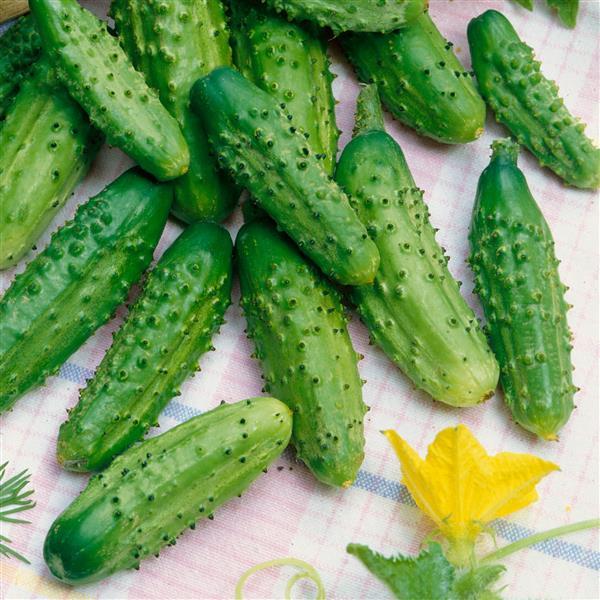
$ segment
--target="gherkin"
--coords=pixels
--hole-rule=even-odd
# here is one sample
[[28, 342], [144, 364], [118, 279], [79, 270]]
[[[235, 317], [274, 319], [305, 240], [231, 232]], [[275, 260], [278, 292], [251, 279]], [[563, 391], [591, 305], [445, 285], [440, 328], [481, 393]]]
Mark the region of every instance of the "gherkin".
[[469, 22], [468, 36], [473, 66], [482, 94], [494, 112], [497, 120], [508, 128], [520, 145], [525, 146], [538, 160], [541, 166], [549, 168], [568, 184], [576, 187], [594, 189], [600, 187], [600, 150], [584, 133], [585, 126], [573, 117], [558, 94], [558, 86], [541, 74], [539, 61], [535, 60], [532, 48], [523, 43], [507, 18], [496, 10], [489, 10]]
[[447, 268], [448, 259], [436, 239], [422, 191], [417, 188], [400, 147], [384, 130], [376, 87], [368, 86], [360, 92], [355, 137], [344, 149], [337, 168], [336, 179], [349, 195], [352, 207], [366, 227], [381, 255], [381, 263], [373, 284], [351, 287], [350, 297], [373, 340], [414, 383], [437, 400], [453, 406], [471, 406], [493, 396], [498, 380], [498, 366], [488, 346], [473, 312], [460, 294], [459, 286]]
[[313, 260], [326, 275], [343, 284], [358, 284], [372, 281], [379, 263], [377, 248], [369, 238], [365, 229], [348, 204], [348, 198], [328, 175], [306, 139], [282, 111], [276, 99], [247, 80], [235, 70], [223, 66], [197, 82], [192, 89], [191, 99], [193, 108], [202, 118], [210, 140], [219, 159], [238, 183], [247, 188], [258, 203], [294, 241], [303, 253]]
[[265, 383], [264, 391], [275, 395], [287, 404], [294, 413], [293, 441], [298, 455], [320, 481], [330, 485], [346, 487], [354, 481], [364, 456], [363, 418], [366, 408], [362, 400], [361, 383], [357, 368], [357, 355], [353, 349], [346, 327], [346, 320], [337, 291], [294, 247], [285, 236], [277, 232], [272, 223], [259, 218], [246, 224], [239, 232], [236, 243], [241, 290], [241, 304], [248, 323], [248, 334], [256, 346], [256, 356], [261, 362]]
[[198, 223], [188, 227], [166, 251], [148, 277], [143, 291], [132, 308], [93, 377], [82, 391], [77, 405], [70, 411], [69, 418], [60, 428], [57, 452], [58, 462], [67, 469], [77, 471], [99, 470], [107, 466], [112, 459], [141, 438], [156, 421], [160, 413], [172, 397], [179, 394], [178, 388], [188, 376], [196, 370], [199, 356], [212, 348], [211, 339], [223, 322], [224, 313], [230, 302], [232, 271], [232, 246], [229, 234], [215, 224]]
[[484, 307], [490, 341], [501, 367], [500, 378], [506, 402], [517, 424], [547, 440], [555, 440], [573, 410], [573, 396], [576, 389], [572, 381], [571, 338], [566, 315], [568, 306], [564, 298], [565, 287], [559, 278], [552, 234], [528, 187], [525, 177], [517, 166], [519, 147], [513, 140], [507, 139], [494, 141], [491, 161], [480, 177], [469, 236], [472, 250], [470, 261], [475, 277], [475, 287]]
[[172, 197], [171, 188], [158, 184], [135, 168], [123, 174], [96, 196], [79, 206], [74, 218], [55, 232], [46, 248], [32, 260], [0, 299], [0, 413], [9, 409], [19, 397], [34, 387], [43, 384], [99, 327], [110, 319], [114, 311], [125, 299], [132, 284], [136, 282], [149, 264], [167, 219]]
[[136, 161], [145, 170], [160, 180], [173, 179], [187, 172], [189, 165], [189, 150], [177, 122], [161, 104], [156, 94], [149, 88], [141, 74], [136, 71], [116, 39], [107, 31], [107, 24], [79, 5], [76, 0], [31, 0], [29, 4], [46, 53], [53, 63], [57, 76], [71, 95], [87, 112], [91, 121], [106, 137], [109, 144], [119, 147]]
[[213, 512], [229, 499], [242, 494], [249, 486], [286, 448], [291, 434], [292, 416], [287, 406], [275, 398], [259, 397], [220, 406], [139, 444], [115, 459], [105, 471], [91, 478], [86, 488], [52, 524], [44, 541], [44, 559], [52, 574], [61, 581], [72, 585], [94, 582], [123, 569], [138, 568], [141, 560], [158, 554], [162, 548], [175, 544], [178, 537], [187, 529], [193, 529], [200, 518], [213, 518]]

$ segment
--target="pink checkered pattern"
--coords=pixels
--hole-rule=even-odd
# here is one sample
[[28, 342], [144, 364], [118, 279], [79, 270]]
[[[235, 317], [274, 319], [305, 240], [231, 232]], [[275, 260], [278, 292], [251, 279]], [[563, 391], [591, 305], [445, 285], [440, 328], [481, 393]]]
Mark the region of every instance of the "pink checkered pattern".
[[[99, 362], [125, 312], [96, 333], [49, 384], [25, 396], [11, 413], [1, 418], [1, 461], [10, 460], [11, 469], [30, 468], [37, 503], [29, 525], [3, 528], [18, 550], [31, 559], [31, 565], [0, 559], [0, 591], [3, 598], [87, 597], [100, 598], [231, 598], [239, 575], [252, 565], [275, 557], [294, 556], [312, 563], [322, 575], [329, 598], [389, 598], [388, 590], [368, 574], [358, 561], [344, 552], [347, 542], [363, 542], [385, 553], [416, 552], [432, 524], [413, 506], [399, 484], [399, 466], [380, 429], [393, 427], [423, 454], [438, 430], [461, 422], [468, 425], [489, 451], [533, 452], [558, 463], [563, 471], [551, 475], [539, 486], [541, 501], [500, 523], [499, 545], [523, 535], [598, 515], [598, 199], [595, 193], [568, 189], [524, 151], [519, 162], [554, 234], [562, 279], [571, 287], [567, 299], [575, 305], [568, 318], [574, 333], [575, 381], [583, 389], [577, 396], [577, 408], [557, 443], [541, 443], [513, 424], [498, 395], [482, 406], [459, 410], [433, 403], [425, 394], [418, 392], [378, 349], [368, 344], [368, 332], [355, 318], [349, 327], [356, 349], [366, 356], [360, 365], [366, 403], [372, 407], [366, 422], [367, 454], [357, 485], [343, 492], [319, 485], [289, 451], [243, 496], [217, 511], [215, 521], [202, 521], [195, 532], [187, 532], [174, 547], [143, 563], [140, 570], [119, 574], [97, 584], [73, 590], [52, 581], [42, 559], [42, 543], [50, 524], [86, 484], [87, 477], [63, 472], [54, 461], [56, 434], [67, 408], [75, 404], [80, 386]], [[573, 32], [561, 26], [541, 0], [533, 14], [506, 0], [430, 0], [431, 14], [466, 66], [470, 63], [465, 29], [469, 20], [489, 7], [504, 11], [525, 40], [536, 49], [546, 74], [558, 81], [568, 107], [589, 124], [588, 134], [598, 140], [598, 105], [600, 6], [597, 0], [582, 0], [578, 26]], [[489, 117], [485, 134], [478, 142], [464, 146], [443, 146], [419, 137], [388, 117], [388, 130], [401, 144], [418, 185], [424, 189], [439, 238], [451, 257], [450, 270], [465, 283], [463, 290], [472, 306], [480, 313], [465, 260], [468, 253], [467, 233], [478, 176], [488, 162], [490, 142], [508, 133]], [[564, 539], [564, 543], [522, 552], [507, 560], [508, 572], [502, 580], [507, 598], [600, 598], [597, 532], [586, 532]], [[181, 394], [160, 419], [162, 431], [216, 404], [261, 394], [260, 371], [243, 332], [245, 323], [237, 304], [237, 287], [225, 326], [214, 342], [217, 351], [202, 358], [202, 372], [185, 384]], [[85, 181], [48, 230], [52, 231], [73, 214], [76, 206], [110, 182], [131, 163], [117, 150], [103, 149]], [[350, 139], [357, 82], [334, 42], [330, 49], [337, 78], [334, 85], [343, 145]], [[251, 598], [281, 598], [288, 569], [275, 569], [252, 578], [246, 588]], [[159, 256], [179, 232], [179, 225], [169, 223], [155, 256]], [[82, 2], [100, 15], [106, 14], [107, 1]], [[238, 212], [226, 224], [233, 236], [242, 223]], [[3, 290], [23, 265], [0, 275]], [[312, 598], [310, 585], [299, 584], [295, 593]], [[482, 544], [491, 549], [491, 539]]]

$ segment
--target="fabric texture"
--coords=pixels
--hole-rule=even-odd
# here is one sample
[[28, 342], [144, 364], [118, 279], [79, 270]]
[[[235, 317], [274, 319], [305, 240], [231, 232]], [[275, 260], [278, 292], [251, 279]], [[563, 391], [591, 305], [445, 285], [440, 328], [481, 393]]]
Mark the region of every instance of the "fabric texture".
[[[491, 454], [501, 451], [530, 452], [559, 464], [562, 471], [550, 474], [539, 486], [540, 501], [496, 524], [498, 546], [535, 532], [599, 515], [598, 457], [598, 194], [565, 187], [551, 172], [542, 169], [526, 150], [518, 161], [554, 235], [562, 280], [571, 288], [566, 297], [574, 306], [568, 317], [574, 336], [575, 383], [580, 387], [574, 413], [556, 443], [539, 442], [512, 421], [499, 393], [483, 405], [459, 410], [436, 403], [415, 388], [370, 341], [365, 327], [354, 317], [349, 327], [356, 350], [366, 356], [359, 364], [366, 402], [371, 408], [366, 419], [366, 458], [356, 481], [347, 491], [329, 489], [317, 482], [289, 449], [244, 495], [217, 511], [214, 521], [202, 520], [195, 531], [186, 532], [175, 546], [142, 563], [139, 571], [123, 572], [97, 584], [72, 589], [53, 581], [42, 559], [42, 542], [51, 523], [85, 486], [88, 477], [61, 471], [55, 459], [56, 436], [66, 410], [77, 402], [78, 390], [90, 378], [127, 311], [124, 307], [63, 365], [59, 375], [21, 399], [11, 413], [1, 416], [1, 461], [10, 461], [10, 473], [29, 467], [37, 506], [26, 514], [31, 525], [2, 525], [2, 533], [12, 539], [16, 549], [31, 559], [31, 565], [0, 558], [0, 593], [3, 598], [231, 598], [239, 576], [255, 563], [290, 555], [312, 563], [321, 575], [329, 598], [390, 598], [390, 593], [344, 550], [348, 542], [364, 543], [385, 554], [416, 553], [433, 524], [419, 512], [401, 481], [398, 461], [380, 430], [394, 428], [423, 455], [439, 429], [464, 422]], [[489, 7], [503, 11], [541, 60], [544, 73], [557, 81], [568, 108], [588, 124], [588, 135], [598, 140], [598, 108], [600, 4], [597, 0], [583, 0], [576, 30], [565, 29], [541, 0], [532, 14], [509, 0], [430, 0], [430, 13], [465, 65], [470, 67], [466, 30], [468, 21]], [[387, 129], [402, 146], [417, 183], [423, 190], [439, 240], [450, 256], [449, 270], [464, 283], [462, 291], [478, 314], [482, 315], [465, 260], [468, 254], [467, 234], [478, 177], [489, 161], [491, 140], [508, 134], [488, 113], [487, 129], [480, 141], [464, 146], [446, 146], [421, 138], [386, 115]], [[543, 543], [507, 559], [508, 573], [501, 579], [507, 598], [599, 598], [600, 556], [597, 530]], [[260, 366], [250, 356], [253, 349], [245, 336], [237, 283], [226, 323], [214, 341], [216, 350], [201, 359], [202, 371], [183, 386], [182, 395], [172, 401], [161, 416], [161, 432], [225, 400], [229, 402], [261, 394]], [[104, 187], [132, 163], [120, 150], [104, 148], [87, 176], [36, 247], [44, 248], [52, 232], [74, 213], [76, 206]], [[334, 85], [342, 146], [350, 139], [358, 83], [334, 40], [330, 50], [337, 78]], [[281, 598], [289, 570], [285, 567], [258, 574], [247, 583], [247, 595], [252, 598]], [[180, 226], [170, 220], [154, 257], [158, 257], [181, 230]], [[5, 289], [31, 256], [0, 276], [0, 285]], [[242, 221], [239, 209], [225, 224], [234, 236]], [[107, 1], [82, 2], [101, 16], [106, 14]], [[312, 585], [300, 583], [294, 590], [299, 597], [314, 597]], [[482, 544], [490, 550], [494, 542], [488, 537]]]

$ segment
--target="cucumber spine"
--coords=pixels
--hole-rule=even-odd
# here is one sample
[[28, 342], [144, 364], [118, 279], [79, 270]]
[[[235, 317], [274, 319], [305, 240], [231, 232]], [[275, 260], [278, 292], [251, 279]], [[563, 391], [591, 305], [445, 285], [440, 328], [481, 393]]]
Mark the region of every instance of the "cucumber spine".
[[144, 436], [172, 397], [179, 394], [179, 387], [192, 372], [199, 370], [198, 358], [213, 347], [211, 339], [224, 321], [224, 314], [230, 303], [232, 275], [232, 244], [229, 234], [223, 229], [210, 223], [198, 223], [188, 227], [166, 251], [147, 278], [144, 289], [132, 308], [93, 377], [82, 391], [77, 405], [70, 411], [68, 420], [60, 426], [57, 449], [58, 462], [67, 469], [77, 471], [102, 470], [116, 456]]

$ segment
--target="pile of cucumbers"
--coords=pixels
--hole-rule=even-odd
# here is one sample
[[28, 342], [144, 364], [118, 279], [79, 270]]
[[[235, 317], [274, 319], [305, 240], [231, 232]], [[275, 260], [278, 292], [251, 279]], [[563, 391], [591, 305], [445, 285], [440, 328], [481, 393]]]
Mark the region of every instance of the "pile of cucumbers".
[[[291, 444], [315, 477], [327, 485], [347, 487], [355, 480], [364, 455], [362, 382], [347, 326], [347, 307], [355, 308], [374, 341], [410, 380], [434, 399], [455, 407], [473, 406], [494, 395], [499, 378], [514, 421], [544, 439], [554, 440], [573, 410], [571, 339], [551, 232], [516, 163], [521, 145], [569, 185], [595, 190], [600, 184], [600, 152], [561, 101], [556, 85], [544, 77], [533, 53], [502, 14], [490, 9], [469, 23], [468, 34], [474, 73], [467, 72], [428, 14], [425, 0], [187, 0], [112, 0], [113, 29], [73, 0], [30, 0], [31, 14], [20, 19], [0, 40], [0, 268], [12, 267], [25, 257], [88, 170], [102, 142], [121, 148], [138, 163], [84, 203], [16, 277], [0, 301], [0, 412], [8, 411], [22, 395], [45, 382], [123, 304], [133, 284], [144, 284], [102, 361], [58, 432], [57, 460], [66, 470], [95, 472], [85, 490], [50, 527], [43, 553], [51, 572], [65, 583], [85, 583], [140, 564], [234, 495], [238, 495]], [[422, 190], [417, 187], [400, 146], [384, 129], [380, 100], [400, 122], [446, 145], [473, 142], [483, 133], [487, 104], [515, 138], [494, 141], [491, 162], [481, 176], [473, 212], [470, 262], [488, 323], [482, 328], [447, 267], [448, 257], [437, 241]], [[263, 373], [265, 396], [222, 405], [159, 436], [141, 441], [212, 344], [230, 303], [235, 269], [239, 275], [242, 307]], [[353, 138], [340, 155], [327, 45], [333, 31], [362, 82]], [[170, 213], [187, 226], [152, 268], [150, 262]], [[244, 207], [245, 222], [234, 243], [219, 223], [235, 209], [242, 190], [250, 192]]]

